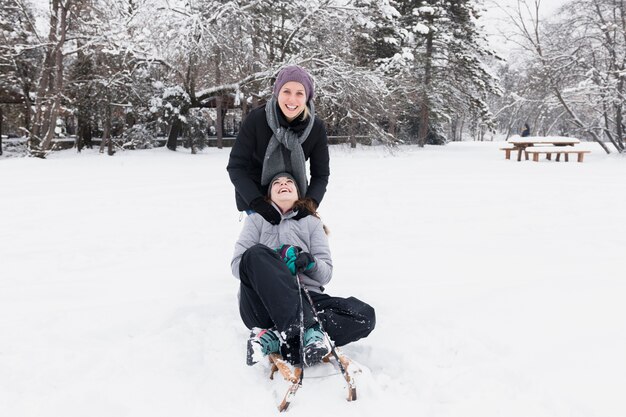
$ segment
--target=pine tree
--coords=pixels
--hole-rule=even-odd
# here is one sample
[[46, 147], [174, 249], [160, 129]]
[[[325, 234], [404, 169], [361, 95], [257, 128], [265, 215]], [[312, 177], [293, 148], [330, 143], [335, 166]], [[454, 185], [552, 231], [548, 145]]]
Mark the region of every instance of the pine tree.
[[417, 143], [422, 146], [426, 143], [443, 143], [447, 140], [443, 125], [466, 113], [479, 122], [493, 129], [494, 124], [486, 102], [487, 94], [501, 94], [495, 78], [485, 68], [483, 61], [491, 57], [495, 57], [495, 53], [486, 47], [486, 41], [479, 29], [477, 22], [479, 15], [476, 0], [462, 0], [454, 2], [443, 0], [397, 0], [394, 4], [400, 16], [396, 18], [398, 41], [402, 51], [386, 61], [386, 68], [402, 77], [405, 83], [413, 83], [415, 96], [412, 102], [418, 105], [410, 119], [409, 124], [417, 125]]
[[[41, 56], [41, 50], [37, 48], [38, 38], [35, 28], [35, 21], [32, 11], [27, 4], [19, 0], [0, 0], [0, 44], [0, 102], [16, 104], [21, 103], [22, 120], [21, 125], [26, 129], [30, 129], [31, 109], [31, 94], [36, 88], [35, 80], [37, 76], [38, 62]], [[9, 111], [8, 114], [14, 117], [15, 111]]]
[[390, 2], [386, 0], [359, 0], [355, 3], [355, 7], [363, 8], [363, 17], [357, 21], [354, 31], [353, 51], [356, 57], [356, 64], [360, 66], [374, 67], [382, 60], [388, 59], [401, 52], [399, 40], [400, 36], [394, 23], [394, 19], [399, 16], [398, 11], [393, 7], [394, 1]]

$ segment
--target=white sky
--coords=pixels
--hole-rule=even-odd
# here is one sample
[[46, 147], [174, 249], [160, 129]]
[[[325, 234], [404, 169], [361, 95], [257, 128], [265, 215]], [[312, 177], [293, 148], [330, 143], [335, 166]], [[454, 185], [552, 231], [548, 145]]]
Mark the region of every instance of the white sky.
[[[484, 4], [487, 11], [482, 20], [493, 48], [502, 55], [506, 57], [507, 52], [510, 48], [507, 44], [505, 39], [502, 34], [510, 31], [511, 25], [508, 21], [507, 15], [503, 9], [514, 8], [517, 6], [518, 0], [485, 0]], [[567, 0], [540, 0], [540, 4], [539, 9], [540, 13], [540, 17], [547, 18], [554, 14], [559, 7], [567, 2]], [[525, 0], [533, 5], [535, 0]]]
[[[484, 0], [485, 7], [487, 10], [487, 14], [485, 17], [490, 20], [498, 20], [505, 16], [504, 12], [501, 10], [504, 8], [509, 8], [516, 7], [518, 0]], [[540, 12], [542, 16], [547, 17], [556, 11], [557, 8], [567, 2], [567, 0], [540, 0]], [[534, 0], [525, 0], [530, 3], [534, 3]]]

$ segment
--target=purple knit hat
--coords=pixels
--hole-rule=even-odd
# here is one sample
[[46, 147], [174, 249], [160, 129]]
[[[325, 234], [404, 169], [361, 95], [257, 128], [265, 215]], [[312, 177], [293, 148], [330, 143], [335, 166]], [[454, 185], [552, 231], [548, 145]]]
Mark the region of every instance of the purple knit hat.
[[275, 80], [273, 94], [278, 97], [281, 88], [288, 82], [294, 81], [300, 83], [304, 86], [307, 98], [307, 102], [313, 98], [314, 94], [314, 81], [308, 72], [302, 67], [296, 65], [292, 65], [283, 68], [278, 74]]

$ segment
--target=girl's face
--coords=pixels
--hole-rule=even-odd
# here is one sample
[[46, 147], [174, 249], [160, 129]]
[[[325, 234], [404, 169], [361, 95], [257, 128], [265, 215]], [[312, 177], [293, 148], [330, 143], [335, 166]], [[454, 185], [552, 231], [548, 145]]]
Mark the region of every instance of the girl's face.
[[287, 177], [279, 177], [272, 182], [271, 187], [271, 200], [281, 207], [285, 205], [290, 207], [298, 200], [298, 195], [296, 185], [292, 179]]
[[306, 105], [306, 90], [302, 84], [291, 80], [283, 85], [279, 92], [278, 99], [278, 103], [281, 110], [286, 117], [288, 121], [292, 121], [302, 113]]

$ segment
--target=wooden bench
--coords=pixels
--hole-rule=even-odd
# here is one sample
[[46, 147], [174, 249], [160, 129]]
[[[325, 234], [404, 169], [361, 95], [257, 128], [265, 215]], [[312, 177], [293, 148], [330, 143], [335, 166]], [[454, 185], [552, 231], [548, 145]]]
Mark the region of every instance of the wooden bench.
[[[515, 151], [519, 151], [521, 149], [512, 146], [508, 147], [503, 147], [499, 149], [505, 151], [505, 159], [509, 160], [511, 155], [511, 152]], [[525, 154], [526, 159], [528, 159], [528, 156]]]
[[577, 149], [577, 148], [573, 146], [546, 146], [536, 147], [532, 146], [525, 149], [526, 155], [531, 154], [534, 162], [539, 162], [539, 154], [546, 154], [546, 159], [551, 161], [551, 155], [556, 153], [556, 161], [560, 161], [560, 155], [563, 154], [565, 162], [569, 162], [569, 154], [577, 154], [577, 162], [583, 162], [584, 154], [592, 152], [588, 150]]

